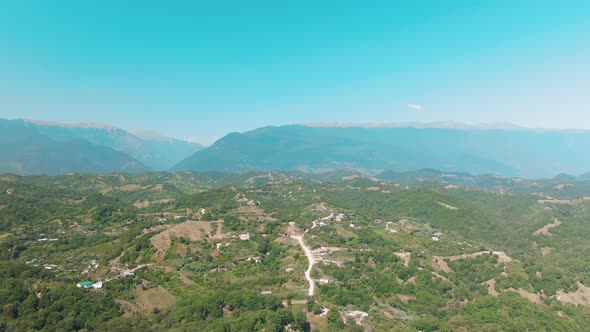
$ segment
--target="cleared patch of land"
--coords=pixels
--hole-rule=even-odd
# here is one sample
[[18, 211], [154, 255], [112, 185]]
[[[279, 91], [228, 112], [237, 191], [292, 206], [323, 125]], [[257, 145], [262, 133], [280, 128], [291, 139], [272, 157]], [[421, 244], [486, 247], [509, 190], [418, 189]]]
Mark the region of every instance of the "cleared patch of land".
[[451, 268], [448, 266], [447, 261], [454, 261], [462, 259], [475, 258], [484, 255], [491, 254], [498, 257], [498, 264], [505, 264], [517, 261], [508, 256], [505, 252], [499, 251], [482, 251], [476, 253], [459, 255], [455, 256], [432, 256], [432, 267], [437, 271], [452, 272]]
[[515, 293], [517, 293], [521, 296], [527, 299], [533, 303], [536, 304], [544, 304], [544, 303], [540, 294], [538, 294], [532, 293], [521, 288], [517, 290], [513, 289], [514, 288], [510, 288], [505, 291], [517, 292]]
[[396, 252], [395, 255], [401, 259], [406, 267], [409, 266], [410, 263], [411, 253], [405, 252]]
[[437, 201], [438, 204], [448, 209], [455, 210], [457, 210], [460, 209], [456, 207], [448, 204], [446, 204], [442, 202]]
[[557, 293], [556, 298], [559, 301], [563, 303], [568, 303], [576, 305], [580, 305], [590, 307], [590, 288], [578, 282], [578, 290], [572, 293], [565, 293], [562, 289]]
[[143, 188], [141, 185], [137, 184], [127, 184], [129, 185], [125, 185], [118, 188], [119, 190], [131, 192], [129, 191], [137, 191], [142, 189]]
[[486, 285], [488, 288], [488, 294], [491, 296], [497, 297], [499, 296], [499, 292], [495, 289], [496, 281], [494, 278], [483, 283], [482, 284], [482, 285]]
[[158, 258], [163, 258], [166, 254], [171, 245], [173, 238], [187, 238], [194, 242], [203, 239], [208, 235], [212, 234], [212, 229], [211, 222], [201, 221], [188, 221], [183, 223], [173, 226], [150, 238], [150, 241], [157, 251], [155, 255]]
[[149, 312], [153, 312], [155, 308], [156, 309], [161, 310], [171, 306], [176, 302], [176, 298], [164, 288], [157, 286], [157, 287], [145, 290], [144, 290], [139, 287], [136, 290], [136, 297], [138, 305], [140, 306]]
[[568, 200], [558, 199], [552, 199], [554, 198], [538, 200], [536, 201], [540, 204], [545, 204], [549, 203], [554, 204], [561, 204], [572, 205], [590, 201], [590, 197], [580, 197], [580, 198]]
[[550, 233], [550, 229], [557, 227], [561, 224], [561, 221], [556, 218], [555, 217], [553, 223], [548, 224], [532, 233], [535, 236], [544, 235], [549, 236], [553, 235]]

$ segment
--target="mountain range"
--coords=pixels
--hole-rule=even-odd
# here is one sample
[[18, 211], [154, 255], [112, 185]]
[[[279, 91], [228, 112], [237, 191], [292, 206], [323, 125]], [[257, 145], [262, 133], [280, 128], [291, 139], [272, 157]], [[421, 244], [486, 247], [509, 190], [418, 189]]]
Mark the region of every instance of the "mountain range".
[[165, 137], [150, 131], [127, 131], [115, 127], [91, 124], [68, 125], [26, 120], [0, 120], [0, 172], [10, 172], [18, 174], [61, 174], [69, 172], [90, 173], [168, 171], [219, 171], [224, 172], [247, 171], [294, 171], [318, 173], [344, 169], [350, 169], [370, 175], [417, 171], [425, 169], [435, 169], [445, 172], [464, 172], [472, 174], [494, 174], [506, 177], [549, 178], [561, 173], [581, 174], [590, 170], [590, 155], [586, 152], [590, 143], [590, 131], [533, 130], [513, 127], [506, 129], [495, 128], [449, 127], [444, 128], [388, 126], [355, 127], [351, 126], [292, 125], [260, 128], [248, 132], [228, 134], [206, 148], [198, 144]]
[[550, 177], [560, 173], [580, 174], [590, 169], [590, 155], [587, 148], [590, 144], [590, 131], [544, 131], [521, 129], [435, 128], [410, 128], [317, 127], [297, 125], [276, 127], [266, 127], [243, 133], [231, 133], [220, 139], [211, 146], [197, 152], [171, 169], [175, 171], [187, 170], [202, 171], [215, 170], [226, 171], [249, 170], [298, 170], [308, 172], [319, 172], [337, 169], [355, 169], [370, 174], [377, 174], [383, 170], [408, 171], [430, 168], [444, 171], [467, 172], [474, 174], [496, 174], [509, 177], [518, 176], [531, 178]]
[[204, 147], [198, 144], [154, 135], [146, 136], [145, 132], [136, 135], [115, 127], [90, 124], [78, 125], [68, 125], [25, 120], [0, 120], [0, 171], [26, 175], [31, 174], [62, 174], [70, 172], [89, 173], [125, 172], [132, 173], [167, 170], [175, 163]]

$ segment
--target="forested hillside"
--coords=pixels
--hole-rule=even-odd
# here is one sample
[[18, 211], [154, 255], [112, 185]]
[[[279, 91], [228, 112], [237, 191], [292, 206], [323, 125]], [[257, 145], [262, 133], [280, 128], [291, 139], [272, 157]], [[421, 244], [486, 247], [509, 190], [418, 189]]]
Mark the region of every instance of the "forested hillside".
[[[42, 330], [151, 331], [199, 330], [216, 331], [500, 331], [584, 331], [590, 329], [590, 276], [585, 258], [590, 251], [590, 202], [583, 179], [567, 178], [550, 179], [541, 187], [556, 193], [550, 199], [542, 192], [527, 192], [528, 184], [498, 187], [481, 188], [450, 183], [433, 175], [430, 180], [398, 182], [362, 176], [348, 170], [322, 175], [244, 172], [236, 173], [172, 173], [47, 176], [0, 175], [0, 329], [4, 331]], [[581, 197], [572, 199], [548, 183], [566, 180], [578, 189]]]

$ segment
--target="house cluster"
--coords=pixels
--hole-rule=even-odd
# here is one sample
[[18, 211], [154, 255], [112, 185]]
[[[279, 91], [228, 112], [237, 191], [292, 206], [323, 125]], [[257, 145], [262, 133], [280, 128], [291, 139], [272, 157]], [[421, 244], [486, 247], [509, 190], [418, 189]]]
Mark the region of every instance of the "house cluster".
[[[91, 281], [87, 281], [78, 283], [77, 286], [78, 288], [91, 289], [102, 289], [104, 285], [108, 282], [122, 277], [135, 275], [135, 271], [138, 269], [145, 267], [147, 265], [143, 265], [134, 269], [128, 270], [129, 269], [123, 270], [121, 270], [119, 274], [117, 276], [99, 281], [95, 283]], [[98, 266], [98, 263], [96, 263], [96, 266]]]

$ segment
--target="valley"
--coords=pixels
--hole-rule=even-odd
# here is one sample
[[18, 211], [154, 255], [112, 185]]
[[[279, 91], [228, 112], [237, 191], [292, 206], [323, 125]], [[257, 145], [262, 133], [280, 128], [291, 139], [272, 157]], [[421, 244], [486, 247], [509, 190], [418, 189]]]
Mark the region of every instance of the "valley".
[[[34, 328], [31, 324], [60, 329], [72, 326], [76, 329], [109, 330], [113, 325], [157, 331], [187, 327], [211, 330], [281, 330], [304, 331], [445, 330], [490, 331], [531, 326], [550, 326], [552, 330], [583, 330], [590, 325], [590, 306], [585, 299], [590, 280], [582, 254], [590, 249], [584, 237], [590, 235], [586, 226], [590, 210], [588, 203], [538, 202], [539, 187], [529, 190], [525, 181], [518, 182], [523, 187], [501, 187], [507, 180], [497, 177], [497, 187], [471, 187], [463, 185], [448, 190], [449, 180], [411, 181], [407, 174], [403, 183], [341, 172], [311, 175], [300, 173], [170, 173], [45, 176], [0, 176], [0, 226], [4, 280], [2, 307], [13, 308], [2, 315], [6, 330]], [[71, 320], [66, 316], [48, 316], [49, 309], [74, 296], [89, 309], [108, 303], [109, 311], [87, 313], [89, 320]], [[571, 198], [555, 194], [553, 180], [538, 181], [557, 200]], [[569, 188], [585, 188], [584, 180], [571, 180]], [[75, 287], [87, 281], [90, 289]], [[497, 320], [498, 315], [508, 315], [509, 319]]]

